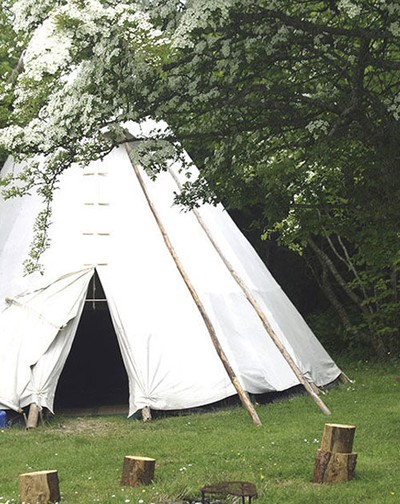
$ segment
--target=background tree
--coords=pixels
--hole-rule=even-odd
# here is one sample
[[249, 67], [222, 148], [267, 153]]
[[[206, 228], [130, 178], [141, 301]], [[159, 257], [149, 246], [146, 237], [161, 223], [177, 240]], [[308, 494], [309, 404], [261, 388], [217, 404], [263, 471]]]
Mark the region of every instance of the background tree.
[[[168, 68], [164, 95], [160, 99], [169, 104], [167, 116], [178, 137], [186, 139], [185, 145], [199, 158], [203, 157], [202, 172], [213, 189], [231, 207], [255, 205], [264, 217], [256, 223], [264, 227], [264, 238], [275, 234], [281, 243], [303, 255], [349, 335], [370, 345], [380, 357], [399, 351], [399, 238], [398, 223], [400, 212], [399, 144], [400, 92], [400, 5], [396, 2], [366, 1], [313, 2], [266, 1], [260, 2], [215, 2], [201, 13], [187, 11], [174, 36], [175, 44], [179, 49]], [[189, 185], [185, 201], [204, 194], [204, 185]]]
[[165, 157], [179, 155], [178, 138], [200, 165], [203, 178], [188, 183], [180, 201], [189, 206], [203, 200], [222, 199], [229, 208], [255, 208], [254, 226], [267, 240], [272, 236], [305, 258], [351, 340], [370, 346], [377, 355], [386, 356], [399, 351], [399, 203], [400, 35], [400, 4], [389, 0], [336, 0], [295, 2], [291, 0], [199, 0], [193, 1], [145, 0], [140, 3], [92, 0], [88, 2], [47, 0], [37, 4], [31, 0], [16, 1], [16, 27], [29, 41], [13, 104], [12, 125], [2, 131], [3, 146], [22, 159], [43, 152], [48, 159], [44, 168], [31, 159], [17, 184], [4, 179], [9, 197], [37, 186], [47, 205], [38, 227], [44, 232], [38, 249], [44, 246], [51, 199], [57, 176], [73, 162], [84, 163], [103, 156], [121, 140], [121, 123], [128, 120], [140, 121], [148, 116], [168, 121], [174, 132], [153, 133], [156, 139], [141, 143], [142, 162], [151, 170], [162, 169]]

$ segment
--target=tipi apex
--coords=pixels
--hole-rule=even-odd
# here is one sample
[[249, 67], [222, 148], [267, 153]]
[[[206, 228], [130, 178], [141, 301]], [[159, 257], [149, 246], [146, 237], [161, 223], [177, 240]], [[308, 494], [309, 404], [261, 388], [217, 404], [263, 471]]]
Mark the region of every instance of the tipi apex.
[[[0, 202], [0, 409], [20, 410], [32, 403], [52, 411], [58, 381], [71, 348], [85, 303], [89, 282], [96, 270], [104, 290], [129, 382], [129, 416], [146, 407], [158, 410], [182, 409], [208, 404], [238, 393], [256, 423], [259, 421], [247, 395], [283, 390], [302, 383], [325, 412], [330, 413], [316, 394], [316, 388], [331, 382], [342, 374], [222, 206], [204, 205], [190, 212], [183, 212], [173, 204], [174, 193], [179, 192], [181, 173], [174, 163], [153, 182], [142, 169], [132, 162], [128, 144], [113, 150], [103, 161], [95, 161], [85, 168], [73, 166], [61, 176], [59, 189], [55, 194], [50, 232], [51, 246], [42, 256], [44, 275], [34, 274], [24, 277], [23, 266], [32, 238], [34, 221], [41, 203], [35, 195]], [[1, 174], [21, 169], [9, 159]], [[135, 125], [128, 127], [136, 137]]]

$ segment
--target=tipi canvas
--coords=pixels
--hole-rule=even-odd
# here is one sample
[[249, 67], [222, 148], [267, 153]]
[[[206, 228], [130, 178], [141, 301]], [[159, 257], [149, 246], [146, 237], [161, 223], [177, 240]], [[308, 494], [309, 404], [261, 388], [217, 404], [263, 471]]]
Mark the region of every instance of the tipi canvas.
[[[0, 202], [0, 409], [19, 410], [33, 403], [52, 411], [58, 381], [72, 345], [85, 302], [89, 282], [96, 272], [102, 284], [129, 382], [129, 416], [146, 406], [156, 410], [184, 409], [212, 403], [232, 395], [237, 391], [217, 351], [204, 317], [209, 321], [227, 360], [243, 390], [254, 394], [284, 390], [299, 384], [299, 379], [285, 357], [285, 351], [308, 383], [322, 386], [335, 380], [341, 372], [324, 349], [222, 206], [202, 206], [195, 211], [183, 212], [173, 203], [174, 193], [179, 192], [179, 166], [172, 165], [154, 181], [131, 162], [127, 146], [123, 145], [113, 151], [101, 161], [95, 161], [85, 168], [73, 166], [62, 175], [54, 197], [52, 220], [50, 231], [51, 245], [41, 258], [45, 274], [24, 275], [23, 266], [32, 240], [34, 220], [41, 207], [40, 199], [34, 195]], [[271, 337], [249, 298], [250, 293], [284, 350], [283, 354]], [[2, 175], [20, 169], [10, 158], [3, 168]], [[188, 286], [188, 281], [206, 314], [201, 312]]]

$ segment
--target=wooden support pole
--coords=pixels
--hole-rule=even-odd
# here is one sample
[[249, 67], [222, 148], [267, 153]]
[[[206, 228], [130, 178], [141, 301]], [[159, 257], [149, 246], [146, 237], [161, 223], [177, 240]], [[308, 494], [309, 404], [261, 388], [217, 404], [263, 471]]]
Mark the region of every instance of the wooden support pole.
[[155, 464], [155, 459], [146, 457], [134, 456], [125, 456], [124, 459], [122, 472], [121, 485], [126, 486], [131, 486], [148, 485], [154, 480]]
[[230, 364], [228, 359], [218, 339], [215, 329], [209, 316], [186, 272], [170, 240], [168, 234], [154, 205], [151, 199], [143, 179], [134, 161], [131, 157], [131, 152], [130, 147], [125, 143], [125, 147], [135, 173], [149, 207], [155, 219], [168, 250], [173, 260], [203, 319], [217, 353], [242, 403], [251, 417], [255, 425], [260, 426], [261, 422], [251, 402], [247, 393], [243, 388], [233, 369]]
[[29, 410], [28, 418], [26, 422], [26, 429], [28, 430], [37, 427], [39, 418], [40, 408], [37, 404], [31, 402]]
[[325, 424], [321, 444], [321, 448], [317, 450], [315, 460], [313, 481], [316, 483], [323, 483], [328, 482], [333, 483], [351, 480], [354, 476], [357, 458], [357, 454], [352, 452], [355, 430], [355, 426], [351, 425], [333, 424]]
[[58, 473], [55, 469], [48, 471], [43, 471], [20, 474], [19, 476], [20, 492], [20, 498], [21, 504], [43, 504], [58, 503], [61, 497], [59, 488]]
[[[299, 381], [304, 387], [324, 414], [331, 415], [330, 411], [318, 395], [318, 388], [307, 380], [285, 347], [282, 343], [270, 324], [254, 296], [244, 281], [236, 271], [221, 249], [218, 245], [204, 221], [199, 211], [194, 207], [192, 211], [199, 223], [230, 273], [255, 311], [262, 323], [265, 330], [273, 342], [285, 359]], [[180, 191], [182, 187], [176, 175], [170, 169], [169, 172], [175, 181]]]

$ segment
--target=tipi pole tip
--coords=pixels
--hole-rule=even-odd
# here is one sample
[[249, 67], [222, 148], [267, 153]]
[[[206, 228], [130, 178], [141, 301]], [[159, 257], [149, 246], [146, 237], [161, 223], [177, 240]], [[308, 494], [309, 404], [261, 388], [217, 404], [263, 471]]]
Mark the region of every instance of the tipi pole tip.
[[350, 384], [354, 383], [354, 380], [352, 380], [343, 372], [341, 372], [340, 376], [339, 374], [339, 379], [342, 383], [346, 384]]
[[309, 394], [314, 401], [320, 409], [325, 415], [329, 416], [331, 415], [331, 411], [330, 410], [317, 394], [315, 393], [313, 389], [310, 385], [310, 383], [305, 380], [304, 379], [303, 385], [309, 393]]

